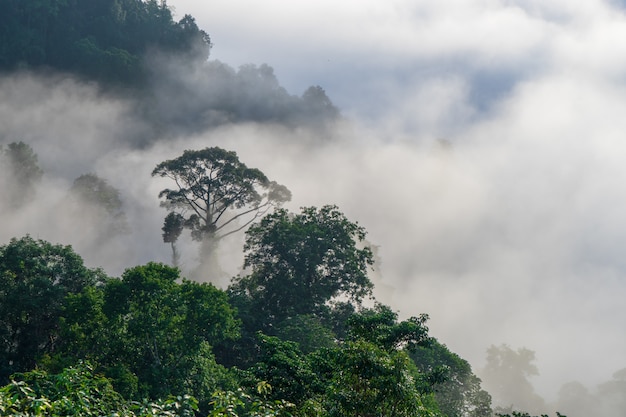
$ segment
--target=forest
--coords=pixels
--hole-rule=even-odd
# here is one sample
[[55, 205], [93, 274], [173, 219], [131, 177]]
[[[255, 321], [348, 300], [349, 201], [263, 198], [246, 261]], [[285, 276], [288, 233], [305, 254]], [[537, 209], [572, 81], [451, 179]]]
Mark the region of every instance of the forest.
[[[174, 188], [161, 191], [162, 204], [167, 210], [162, 229], [163, 242], [172, 245], [172, 266], [154, 262], [126, 269], [120, 278], [106, 276], [103, 270], [88, 268], [71, 246], [55, 244], [25, 236], [0, 247], [2, 291], [0, 297], [2, 352], [0, 411], [5, 415], [228, 415], [359, 416], [363, 415], [424, 416], [492, 416], [490, 398], [467, 363], [428, 334], [427, 314], [399, 321], [396, 311], [374, 300], [368, 272], [374, 262], [372, 250], [365, 244], [366, 230], [346, 217], [336, 206], [306, 207], [296, 214], [279, 207], [292, 196], [287, 188], [267, 178], [260, 170], [246, 167], [234, 152], [215, 147], [186, 152], [155, 167], [153, 176], [171, 177]], [[198, 247], [203, 272], [216, 269], [215, 249], [224, 237], [247, 227], [243, 261], [246, 274], [235, 276], [226, 290], [181, 277], [176, 244], [183, 231], [188, 230]], [[111, 234], [124, 233], [127, 228], [117, 190], [95, 175], [83, 175], [75, 180], [67, 201], [85, 201], [100, 211], [98, 221], [106, 222]], [[42, 176], [34, 151], [21, 141], [3, 149], [3, 164], [20, 183], [21, 195], [26, 200]], [[25, 201], [13, 196], [11, 209], [18, 210]]]
[[[170, 263], [152, 261], [127, 268], [117, 277], [98, 267], [88, 267], [82, 254], [65, 242], [51, 242], [29, 233], [0, 244], [0, 415], [19, 416], [373, 416], [475, 417], [549, 415], [564, 416], [551, 408], [529, 409], [538, 401], [526, 378], [535, 374], [533, 351], [500, 345], [488, 349], [486, 375], [499, 382], [489, 393], [468, 362], [429, 334], [427, 313], [402, 319], [396, 310], [376, 300], [371, 276], [378, 258], [364, 228], [332, 203], [291, 210], [284, 207], [293, 197], [288, 187], [265, 175], [265, 168], [248, 167], [227, 144], [180, 150], [176, 158], [162, 160], [144, 175], [166, 186], [157, 193], [163, 215], [160, 236], [172, 254]], [[46, 0], [36, 1], [2, 0], [0, 19], [0, 69], [3, 75], [30, 74], [76, 79], [95, 86], [98, 95], [133, 101], [127, 111], [142, 124], [123, 138], [126, 146], [140, 150], [153, 143], [233, 123], [252, 122], [308, 131], [307, 137], [333, 140], [330, 128], [343, 117], [320, 86], [312, 86], [298, 97], [281, 87], [269, 66], [246, 65], [236, 70], [216, 61], [207, 61], [212, 41], [189, 14], [177, 21], [164, 0]], [[77, 175], [65, 191], [49, 222], [95, 233], [94, 248], [109, 246], [133, 232], [121, 191], [94, 171]], [[28, 211], [46, 181], [46, 172], [39, 165], [39, 150], [8, 132], [0, 132], [0, 212], [6, 217]], [[242, 269], [223, 289], [213, 284], [212, 275], [222, 274], [220, 254], [229, 235], [243, 235]], [[605, 399], [619, 399], [626, 376], [618, 373], [603, 386]], [[528, 396], [527, 404], [494, 404], [493, 398], [506, 399], [511, 386]], [[188, 269], [183, 254], [192, 250], [198, 264]], [[575, 398], [587, 393], [572, 384], [569, 392]], [[181, 61], [189, 73], [183, 77], [177, 71]]]

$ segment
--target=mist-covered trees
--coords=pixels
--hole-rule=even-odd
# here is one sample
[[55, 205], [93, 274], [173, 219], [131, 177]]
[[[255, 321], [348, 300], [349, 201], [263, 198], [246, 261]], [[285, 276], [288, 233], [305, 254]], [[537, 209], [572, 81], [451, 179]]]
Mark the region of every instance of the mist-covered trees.
[[331, 136], [331, 129], [326, 129], [340, 119], [340, 113], [321, 86], [309, 87], [299, 96], [289, 92], [282, 86], [276, 76], [272, 67], [266, 64], [257, 65], [247, 64], [234, 68], [225, 63], [215, 60], [189, 66], [193, 69], [189, 71], [187, 65], [182, 72], [179, 63], [167, 59], [155, 67], [152, 77], [150, 101], [144, 108], [145, 116], [158, 125], [160, 129], [182, 133], [196, 133], [215, 126], [234, 123], [251, 122], [298, 129], [306, 128], [317, 133], [315, 139], [324, 140]]
[[[425, 315], [398, 322], [397, 314], [382, 304], [368, 310], [362, 301], [371, 296], [373, 285], [368, 276], [374, 257], [365, 241], [366, 229], [346, 217], [336, 206], [308, 207], [295, 214], [278, 207], [290, 198], [288, 189], [268, 179], [260, 170], [246, 167], [234, 153], [217, 147], [185, 152], [179, 158], [162, 162], [153, 170], [153, 176], [170, 179], [175, 186], [159, 193], [168, 212], [162, 229], [164, 242], [171, 244], [176, 261], [176, 242], [185, 229], [214, 256], [214, 246], [220, 239], [249, 226], [244, 247], [245, 274], [232, 279], [228, 291], [182, 278], [178, 269], [155, 262], [126, 269], [119, 279], [107, 277], [99, 270], [88, 270], [70, 249], [27, 237], [0, 248], [0, 337], [7, 347], [0, 354], [0, 368], [5, 386], [0, 389], [0, 409], [21, 412], [44, 410], [61, 415], [72, 408], [86, 415], [117, 412], [126, 415], [234, 415], [325, 417], [360, 417], [365, 415], [442, 416], [434, 388], [446, 378], [433, 379], [430, 370], [420, 370], [410, 352], [431, 347]], [[74, 204], [113, 228], [123, 217], [121, 193], [94, 173], [76, 178], [63, 204]], [[91, 405], [80, 404], [68, 390], [83, 390]], [[449, 403], [447, 409], [462, 415], [461, 406]]]
[[31, 146], [21, 141], [9, 143], [6, 147], [0, 147], [0, 191], [3, 195], [0, 203], [0, 207], [4, 206], [11, 209], [17, 208], [28, 202], [33, 197], [36, 187], [41, 180], [43, 172], [39, 165], [37, 155]]
[[540, 412], [546, 408], [544, 400], [536, 394], [528, 378], [538, 374], [538, 370], [535, 364], [535, 352], [529, 349], [522, 348], [515, 350], [507, 345], [491, 346], [487, 351], [487, 362], [482, 374], [485, 387], [493, 395], [494, 403], [500, 405], [503, 409], [522, 410], [533, 412]]
[[447, 417], [492, 417], [490, 394], [481, 388], [481, 381], [472, 371], [470, 364], [436, 340], [431, 340], [428, 346], [418, 346], [410, 352], [410, 356], [422, 374], [422, 379], [426, 388], [431, 389], [434, 394], [440, 409]]
[[82, 217], [88, 224], [100, 226], [101, 230], [100, 234], [109, 236], [100, 236], [103, 238], [110, 237], [116, 234], [127, 232], [129, 228], [123, 208], [123, 205], [119, 190], [112, 186], [105, 180], [93, 173], [84, 174], [75, 179], [72, 186], [69, 191], [70, 197], [69, 201], [71, 213], [74, 218]]
[[[431, 379], [431, 372], [420, 370], [410, 352], [428, 351], [434, 342], [428, 335], [425, 315], [400, 321], [390, 308], [379, 304], [370, 309], [360, 306], [360, 300], [372, 291], [367, 275], [372, 253], [362, 245], [365, 229], [350, 221], [334, 206], [307, 208], [294, 216], [281, 209], [252, 227], [246, 246], [254, 279], [239, 288], [263, 297], [253, 300], [231, 290], [229, 294], [212, 286], [182, 279], [177, 269], [156, 262], [127, 269], [118, 280], [81, 267], [80, 257], [62, 252], [50, 259], [43, 255], [57, 247], [25, 237], [0, 250], [1, 295], [15, 297], [0, 300], [3, 316], [2, 335], [8, 342], [29, 336], [3, 353], [3, 364], [17, 365], [3, 370], [6, 384], [9, 372], [39, 368], [35, 372], [13, 375], [13, 382], [0, 389], [0, 407], [5, 410], [31, 411], [38, 407], [61, 414], [70, 408], [84, 410], [84, 416], [113, 409], [131, 416], [141, 412], [142, 403], [157, 415], [179, 415], [193, 415], [196, 398], [200, 415], [287, 415], [307, 417], [354, 417], [366, 415], [421, 416], [442, 416], [434, 387], [445, 379]], [[78, 397], [62, 390], [84, 390], [92, 405], [73, 402]], [[290, 288], [301, 296], [314, 300], [300, 310]], [[23, 271], [28, 271], [30, 289], [16, 288]], [[255, 310], [264, 301], [275, 302], [269, 315], [263, 310]], [[261, 321], [251, 321], [252, 316], [262, 316]], [[462, 415], [464, 409], [453, 409], [457, 415]], [[75, 266], [61, 268], [56, 263]], [[238, 278], [233, 287], [244, 283]]]
[[44, 0], [35, 2], [15, 0], [4, 0], [0, 17], [0, 70], [12, 70], [19, 67], [34, 68], [50, 67], [66, 71], [71, 71], [104, 82], [128, 85], [139, 82], [144, 71], [142, 59], [149, 50], [159, 50], [197, 56], [201, 61], [207, 58], [210, 45], [208, 35], [197, 27], [193, 18], [187, 15], [177, 22], [173, 20], [172, 13], [166, 2], [154, 0], [93, 0], [89, 1], [69, 0]]
[[219, 240], [244, 228], [272, 208], [279, 206], [291, 198], [291, 194], [287, 188], [268, 179], [260, 170], [248, 167], [240, 161], [236, 153], [217, 147], [213, 147], [200, 150], [187, 150], [180, 157], [162, 162], [153, 170], [152, 176], [170, 178], [176, 187], [163, 189], [158, 196], [164, 199], [162, 206], [175, 215], [166, 217], [163, 236], [165, 242], [175, 243], [179, 234], [180, 225], [189, 230], [193, 239], [202, 243], [201, 257], [206, 258], [213, 256], [216, 245]]

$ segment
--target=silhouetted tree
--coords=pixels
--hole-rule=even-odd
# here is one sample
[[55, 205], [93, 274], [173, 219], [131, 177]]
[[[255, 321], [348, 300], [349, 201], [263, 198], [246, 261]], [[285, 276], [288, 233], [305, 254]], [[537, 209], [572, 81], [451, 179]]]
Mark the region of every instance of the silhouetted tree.
[[10, 142], [6, 148], [0, 147], [0, 173], [5, 176], [4, 180], [3, 189], [4, 194], [2, 200], [7, 207], [12, 208], [16, 208], [21, 206], [34, 196], [36, 185], [42, 180], [43, 172], [38, 164], [38, 156], [28, 144], [21, 142]]
[[[269, 180], [260, 170], [248, 167], [240, 161], [236, 153], [216, 147], [196, 151], [186, 150], [180, 157], [162, 162], [153, 170], [152, 175], [171, 179], [177, 186], [172, 189], [166, 188], [160, 192], [159, 197], [165, 200], [160, 204], [170, 212], [177, 213], [176, 222], [183, 220], [184, 227], [190, 230], [193, 239], [202, 243], [201, 255], [202, 261], [214, 267], [217, 263], [214, 258], [216, 246], [219, 240], [243, 229], [270, 210], [291, 199], [291, 193], [287, 188]], [[170, 240], [174, 235], [168, 234], [163, 237]]]
[[540, 396], [536, 394], [528, 378], [538, 374], [537, 368], [534, 363], [535, 357], [534, 351], [524, 348], [514, 350], [507, 345], [491, 346], [487, 351], [487, 362], [482, 374], [485, 387], [493, 397], [494, 405], [504, 407], [511, 406], [516, 410], [528, 410], [533, 412], [545, 410], [545, 402]]
[[75, 210], [79, 210], [82, 214], [90, 222], [94, 222], [102, 226], [101, 233], [109, 236], [116, 234], [128, 232], [129, 228], [125, 214], [123, 210], [123, 205], [119, 190], [112, 186], [105, 180], [92, 173], [82, 175], [75, 179], [70, 190], [71, 203], [76, 203]]

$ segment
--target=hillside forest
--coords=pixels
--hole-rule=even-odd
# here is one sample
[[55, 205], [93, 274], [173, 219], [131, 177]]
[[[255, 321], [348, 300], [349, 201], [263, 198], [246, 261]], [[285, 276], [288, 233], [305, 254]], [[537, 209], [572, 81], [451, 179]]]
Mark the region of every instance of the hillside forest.
[[[551, 415], [561, 416], [616, 415], [625, 408], [626, 376], [623, 370], [592, 393], [577, 382], [563, 386], [558, 404], [549, 404], [536, 394], [528, 379], [538, 372], [533, 351], [501, 345], [488, 348], [486, 368], [478, 375], [470, 364], [429, 333], [427, 313], [407, 318], [376, 298], [377, 246], [368, 240], [367, 230], [332, 203], [290, 208], [294, 193], [284, 184], [289, 178], [269, 178], [270, 166], [250, 167], [227, 140], [209, 146], [181, 147], [181, 138], [196, 138], [208, 130], [218, 132], [227, 125], [260, 126], [291, 133], [307, 146], [320, 146], [336, 140], [335, 129], [348, 123], [320, 86], [312, 86], [296, 97], [281, 87], [270, 66], [249, 64], [236, 69], [209, 58], [211, 39], [189, 14], [177, 20], [165, 1], [145, 0], [0, 0], [0, 85], [19, 111], [39, 104], [20, 99], [22, 90], [51, 91], [68, 104], [78, 95], [86, 109], [49, 106], [57, 119], [73, 111], [86, 120], [64, 138], [59, 124], [27, 128], [8, 119], [0, 128], [0, 208], [3, 238], [19, 229], [14, 224], [29, 224], [28, 232], [9, 236], [0, 247], [0, 416], [278, 416], [325, 417], [379, 416], [472, 417]], [[149, 170], [125, 173], [125, 184], [117, 184], [94, 170], [94, 155], [135, 155], [158, 146], [168, 149]], [[90, 138], [92, 101], [104, 116], [107, 135]], [[81, 163], [53, 168], [40, 162], [59, 153], [74, 153]], [[151, 180], [150, 199], [132, 199], [119, 188], [141, 190]], [[226, 255], [240, 264], [237, 275], [225, 277]], [[158, 241], [134, 238], [149, 224]], [[158, 224], [152, 222], [145, 205], [158, 207]], [[149, 259], [156, 245], [169, 261]], [[124, 109], [120, 114], [105, 107], [112, 102]], [[138, 257], [146, 262], [127, 264]]]

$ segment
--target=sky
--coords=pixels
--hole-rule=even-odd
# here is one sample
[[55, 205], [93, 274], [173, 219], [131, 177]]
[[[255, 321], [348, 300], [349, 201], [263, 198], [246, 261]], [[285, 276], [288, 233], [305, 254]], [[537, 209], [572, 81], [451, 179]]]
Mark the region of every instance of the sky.
[[[623, 330], [626, 290], [626, 227], [624, 223], [626, 160], [626, 11], [618, 1], [526, 0], [385, 0], [334, 1], [170, 0], [178, 18], [189, 12], [213, 40], [211, 58], [236, 68], [245, 64], [270, 64], [280, 84], [296, 96], [312, 85], [321, 86], [346, 119], [321, 141], [302, 131], [252, 123], [229, 125], [136, 148], [127, 146], [125, 140], [148, 130], [134, 115], [132, 101], [101, 96], [95, 87], [66, 77], [40, 78], [28, 75], [0, 79], [0, 140], [18, 137], [34, 147], [46, 176], [36, 202], [1, 225], [0, 240], [23, 234], [73, 244], [91, 266], [104, 266], [111, 275], [143, 262], [170, 260], [169, 247], [161, 242], [160, 229], [164, 215], [156, 195], [168, 184], [149, 175], [156, 164], [188, 150], [218, 145], [236, 151], [242, 161], [288, 187], [294, 196], [287, 208], [333, 204], [366, 229], [379, 261], [375, 274], [376, 296], [406, 317], [427, 312], [431, 334], [478, 369], [484, 366], [487, 347], [502, 344], [535, 351], [540, 375], [531, 379], [540, 395], [553, 402], [561, 385], [576, 379], [591, 388], [626, 366], [626, 335]], [[66, 214], [61, 203], [74, 177], [92, 171], [120, 189], [133, 232], [122, 241], [104, 242], [95, 238], [102, 232]], [[223, 244], [223, 268], [232, 276], [240, 271], [242, 236]]]
[[[348, 119], [357, 124], [362, 142], [347, 152], [335, 151], [326, 171], [305, 165], [296, 181], [309, 191], [305, 204], [337, 203], [365, 226], [382, 259], [381, 272], [392, 303], [403, 315], [429, 313], [431, 332], [477, 367], [482, 366], [486, 346], [503, 343], [535, 350], [541, 375], [533, 379], [540, 393], [552, 398], [562, 383], [576, 379], [593, 383], [608, 379], [613, 372], [626, 366], [626, 338], [623, 334], [626, 230], [624, 223], [626, 156], [626, 13], [619, 2], [592, 0], [447, 0], [330, 1], [170, 0], [178, 16], [190, 12], [213, 39], [212, 57], [236, 67], [248, 63], [271, 65], [282, 85], [294, 94], [300, 94], [310, 85], [320, 85]], [[440, 138], [450, 145], [439, 149]]]

